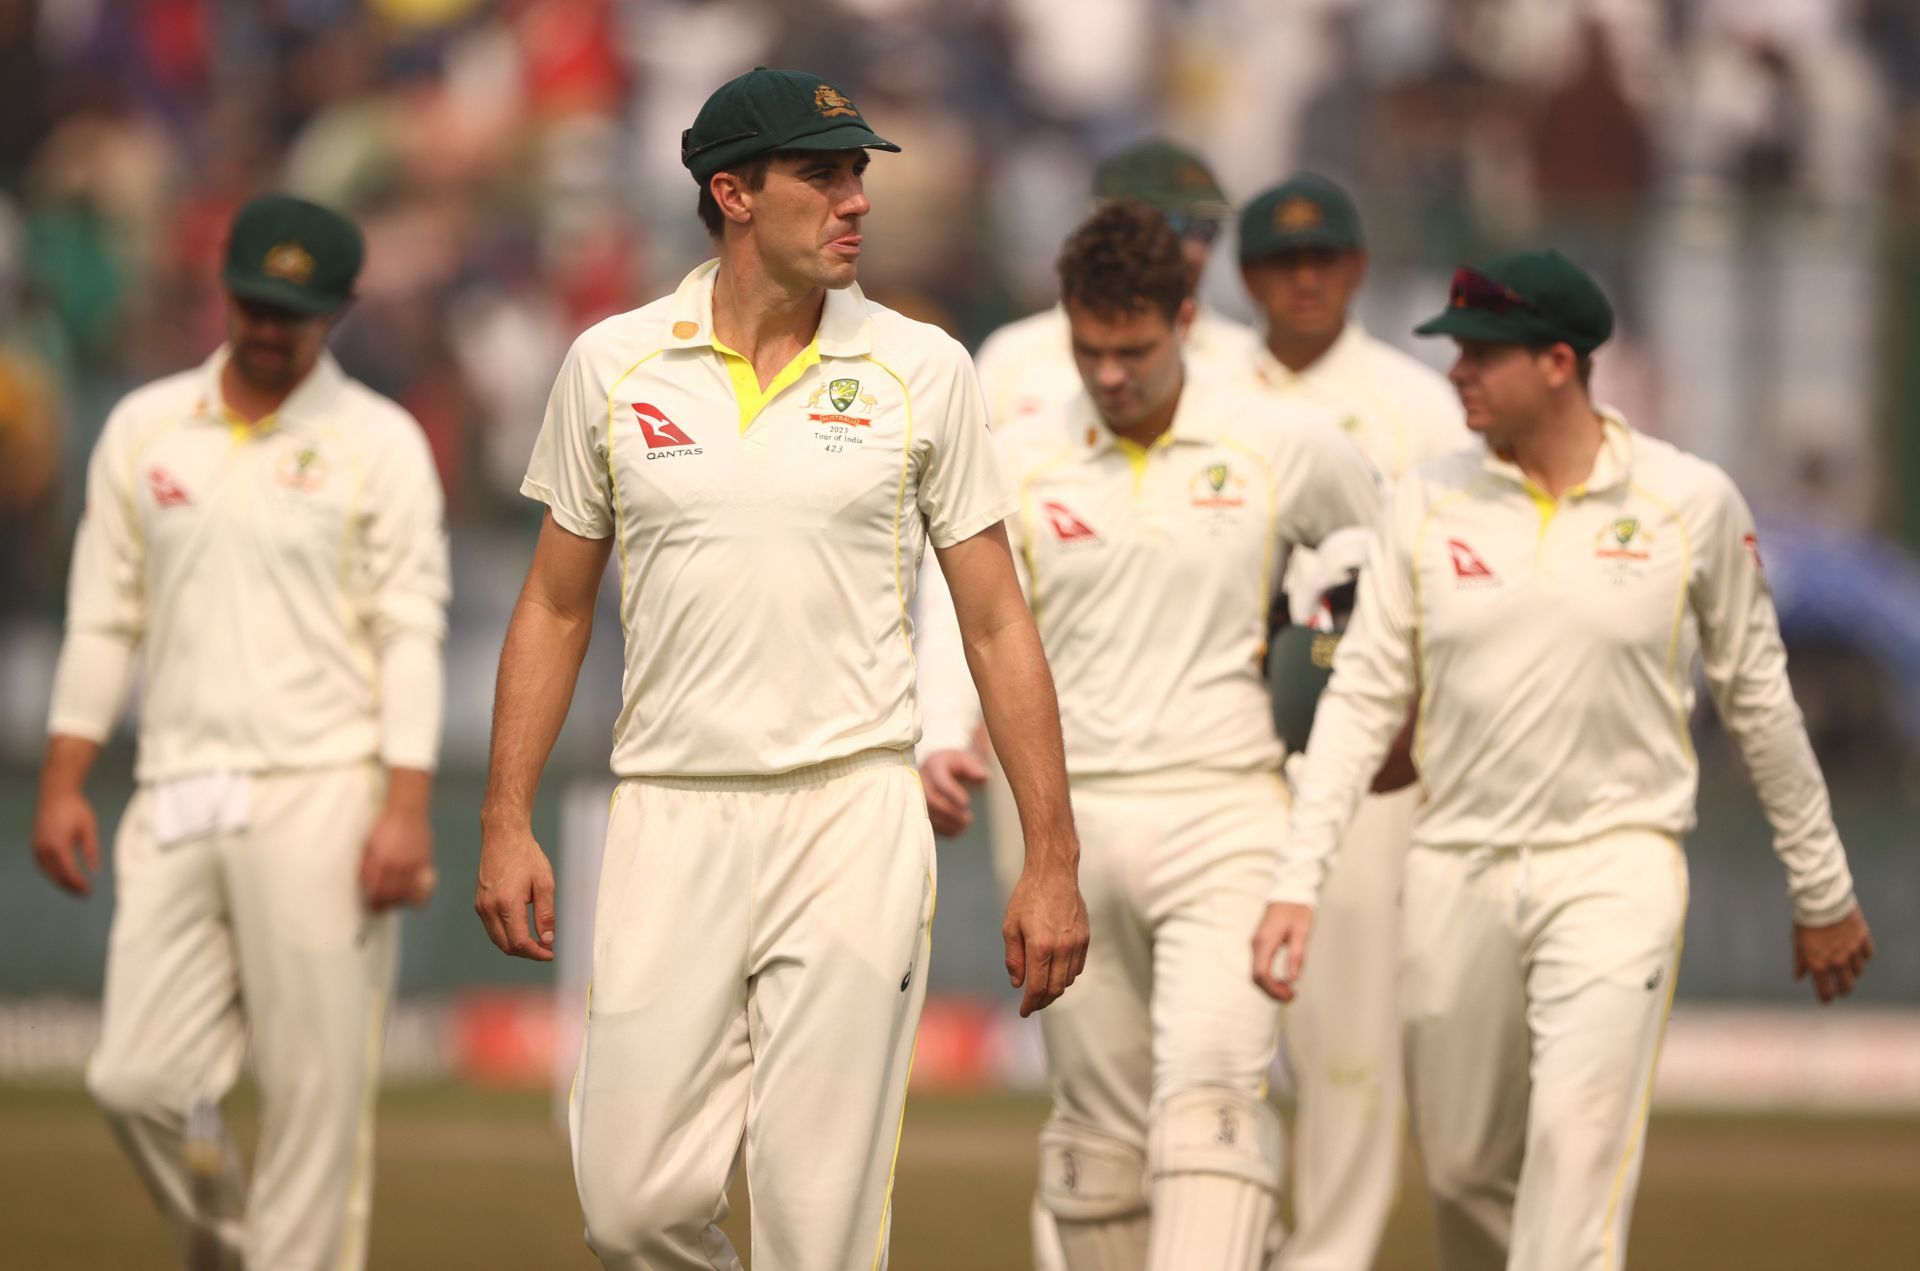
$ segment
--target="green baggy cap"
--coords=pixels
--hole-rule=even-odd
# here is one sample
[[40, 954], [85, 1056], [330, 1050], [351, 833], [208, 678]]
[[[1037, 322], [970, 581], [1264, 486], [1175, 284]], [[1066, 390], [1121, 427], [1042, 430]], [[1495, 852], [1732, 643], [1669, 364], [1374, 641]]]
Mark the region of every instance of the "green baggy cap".
[[705, 101], [691, 127], [682, 132], [681, 160], [703, 188], [715, 173], [762, 154], [782, 150], [836, 151], [862, 148], [898, 152], [901, 147], [873, 133], [853, 102], [818, 76], [804, 71], [759, 67], [722, 85]]
[[364, 242], [359, 228], [346, 216], [310, 201], [275, 193], [251, 200], [235, 217], [229, 236], [221, 280], [233, 296], [311, 316], [331, 313], [349, 301], [364, 258]]
[[1095, 168], [1093, 193], [1096, 199], [1138, 198], [1165, 215], [1223, 220], [1232, 214], [1231, 204], [1211, 170], [1200, 156], [1164, 139], [1153, 137], [1107, 157]]
[[1462, 340], [1531, 344], [1568, 343], [1578, 355], [1588, 355], [1611, 336], [1614, 324], [1613, 308], [1593, 278], [1555, 250], [1506, 253], [1454, 272], [1447, 311], [1415, 328], [1418, 335], [1446, 335]]
[[1364, 244], [1358, 211], [1347, 193], [1330, 179], [1303, 172], [1260, 194], [1242, 210], [1238, 228], [1238, 250], [1241, 263], [1253, 263], [1297, 249], [1359, 250]]

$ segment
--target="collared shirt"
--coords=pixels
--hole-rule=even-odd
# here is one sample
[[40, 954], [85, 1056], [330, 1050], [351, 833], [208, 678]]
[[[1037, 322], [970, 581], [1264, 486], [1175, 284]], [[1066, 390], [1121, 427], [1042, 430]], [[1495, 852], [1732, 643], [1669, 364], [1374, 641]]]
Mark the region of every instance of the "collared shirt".
[[[990, 422], [996, 429], [1020, 418], [1069, 404], [1082, 393], [1082, 384], [1071, 353], [1071, 336], [1064, 307], [1058, 305], [999, 328], [983, 342], [976, 358]], [[1192, 382], [1218, 377], [1238, 378], [1262, 347], [1258, 333], [1204, 306], [1197, 312], [1182, 350]]]
[[[1381, 495], [1370, 467], [1324, 414], [1229, 387], [1188, 380], [1169, 430], [1146, 450], [1106, 430], [1087, 396], [1007, 426], [996, 434], [1019, 486], [1020, 504], [1008, 527], [1057, 688], [1069, 773], [1076, 777], [1277, 769], [1282, 755], [1260, 670], [1268, 606], [1290, 550], [1375, 519]], [[950, 608], [928, 605], [921, 663], [931, 701], [966, 703], [966, 668]], [[929, 722], [929, 736], [962, 745], [977, 715]]]
[[623, 706], [616, 727], [611, 767], [621, 777], [776, 774], [878, 748], [911, 749], [919, 732], [908, 610], [924, 545], [952, 546], [1003, 519], [1014, 504], [994, 458], [971, 362], [951, 337], [867, 301], [856, 286], [827, 293], [815, 344], [789, 382], [784, 371], [748, 409], [730, 355], [716, 344], [711, 313], [716, 261], [690, 273], [672, 296], [593, 326], [576, 341], [561, 369], [522, 489], [572, 534], [616, 540], [626, 652]]
[[1248, 369], [1255, 385], [1284, 399], [1309, 401], [1332, 414], [1377, 470], [1391, 483], [1416, 465], [1471, 444], [1457, 395], [1444, 377], [1407, 354], [1371, 336], [1357, 321], [1348, 321], [1331, 348], [1299, 373], [1280, 363], [1263, 341], [1252, 349]]
[[[131, 393], [112, 411], [90, 461], [85, 514], [76, 540], [65, 642], [49, 730], [103, 741], [125, 694], [124, 668], [136, 647], [144, 653], [145, 686], [139, 725], [138, 776], [146, 782], [211, 772], [303, 769], [379, 757], [392, 766], [433, 768], [439, 739], [438, 657], [449, 590], [442, 494], [424, 434], [404, 409], [344, 375], [326, 353], [275, 414], [250, 426], [225, 412], [219, 382], [228, 351], [221, 349], [200, 368], [163, 379]], [[405, 647], [415, 656], [406, 664], [436, 678], [422, 710], [391, 711], [380, 670], [390, 652]]]
[[1831, 923], [1852, 908], [1852, 887], [1824, 784], [1787, 679], [1785, 657], [1748, 507], [1721, 469], [1636, 432], [1609, 411], [1602, 448], [1589, 480], [1555, 500], [1533, 485], [1516, 466], [1481, 447], [1427, 463], [1397, 485], [1360, 585], [1359, 601], [1317, 713], [1289, 844], [1276, 875], [1273, 898], [1313, 904], [1339, 836], [1419, 688], [1415, 756], [1428, 797], [1416, 820], [1415, 842], [1436, 848], [1533, 847], [1581, 842], [1626, 827], [1682, 834], [1694, 826], [1698, 768], [1688, 732], [1696, 654], [1726, 726], [1747, 760], [1771, 824], [1801, 922]]

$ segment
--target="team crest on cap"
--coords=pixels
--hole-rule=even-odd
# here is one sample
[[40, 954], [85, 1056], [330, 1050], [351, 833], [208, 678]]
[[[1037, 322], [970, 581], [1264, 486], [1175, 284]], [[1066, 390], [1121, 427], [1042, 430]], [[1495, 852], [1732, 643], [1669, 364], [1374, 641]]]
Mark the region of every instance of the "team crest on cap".
[[1318, 228], [1324, 220], [1322, 209], [1315, 202], [1303, 196], [1296, 195], [1283, 201], [1275, 210], [1274, 223], [1278, 229], [1288, 232], [1296, 232]]
[[845, 117], [857, 117], [858, 111], [850, 100], [829, 85], [821, 84], [816, 89], [814, 95], [815, 108], [823, 118]]
[[314, 269], [314, 261], [312, 255], [298, 243], [289, 241], [277, 244], [267, 252], [262, 262], [261, 270], [266, 276], [278, 278], [300, 285], [306, 284]]
[[1188, 190], [1209, 191], [1213, 188], [1214, 182], [1206, 170], [1197, 163], [1189, 162], [1178, 165], [1175, 171], [1174, 178], [1176, 185]]

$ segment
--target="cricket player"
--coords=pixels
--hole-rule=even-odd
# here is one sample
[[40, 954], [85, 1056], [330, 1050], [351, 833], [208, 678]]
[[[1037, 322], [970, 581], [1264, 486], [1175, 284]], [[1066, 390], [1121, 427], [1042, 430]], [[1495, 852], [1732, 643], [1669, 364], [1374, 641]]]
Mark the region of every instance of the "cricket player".
[[605, 562], [618, 553], [627, 668], [611, 763], [618, 776], [598, 892], [589, 1016], [570, 1111], [574, 1165], [590, 1245], [609, 1268], [692, 1271], [742, 1265], [719, 1226], [737, 1163], [748, 1172], [755, 1264], [787, 1271], [842, 1271], [886, 1265], [890, 1195], [936, 895], [932, 837], [911, 755], [918, 731], [909, 613], [922, 550], [931, 541], [951, 589], [990, 729], [1007, 757], [1027, 834], [1028, 868], [1009, 905], [1004, 932], [1010, 980], [1025, 987], [1023, 1014], [1053, 1002], [1079, 972], [1088, 943], [1053, 688], [1001, 524], [1016, 502], [995, 461], [970, 360], [952, 338], [867, 301], [854, 283], [869, 205], [862, 179], [870, 151], [899, 149], [871, 130], [853, 102], [814, 74], [759, 68], [718, 88], [682, 138], [716, 253], [666, 298], [588, 329], [562, 364], [523, 490], [549, 509], [502, 653], [475, 908], [501, 949], [544, 962], [553, 956], [553, 878], [528, 822], [539, 773], [568, 708]]
[[[1373, 470], [1323, 413], [1253, 395], [1238, 381], [1203, 376], [1184, 365], [1183, 340], [1195, 312], [1176, 234], [1149, 205], [1130, 199], [1105, 204], [1067, 240], [1058, 269], [1083, 395], [997, 432], [1020, 486], [1020, 505], [1008, 523], [1060, 695], [1075, 818], [1087, 846], [1081, 872], [1095, 941], [1075, 992], [1042, 1019], [1055, 1106], [1041, 1136], [1039, 1186], [1069, 1271], [1252, 1271], [1263, 1264], [1272, 1236], [1283, 1165], [1280, 1124], [1265, 1095], [1279, 1017], [1237, 971], [1288, 814], [1278, 739], [1261, 674], [1268, 608], [1291, 549], [1372, 521], [1380, 498]], [[929, 790], [964, 801], [971, 753], [958, 749], [928, 754], [922, 764]], [[921, 673], [930, 682], [964, 675], [953, 644], [928, 639]]]
[[[997, 756], [983, 751], [978, 733], [979, 704], [964, 676], [954, 682], [922, 680], [927, 727], [919, 752], [954, 751], [953, 786], [944, 782], [928, 792], [929, 815], [937, 835], [962, 834], [973, 821], [970, 789], [982, 787], [995, 872], [1003, 894], [1009, 893], [1023, 869], [1024, 842], [1010, 789]], [[1092, 190], [1096, 203], [1134, 197], [1157, 209], [1178, 237], [1190, 293], [1197, 288], [1212, 247], [1233, 208], [1215, 176], [1202, 157], [1163, 138], [1149, 138], [1108, 156], [1096, 168]], [[1059, 304], [998, 329], [980, 346], [977, 363], [990, 421], [995, 429], [1073, 402], [1084, 392], [1063, 307]], [[1226, 379], [1242, 378], [1261, 347], [1256, 332], [1197, 302], [1184, 338], [1183, 358], [1196, 373]], [[1059, 1271], [1062, 1264], [1051, 1216], [1037, 1196], [1031, 1211], [1036, 1271]], [[920, 606], [923, 614], [941, 613], [952, 606], [937, 570], [923, 571]], [[929, 627], [935, 640], [946, 638], [951, 622], [938, 622]], [[974, 761], [958, 757], [975, 750]]]
[[[1096, 167], [1092, 191], [1097, 203], [1132, 196], [1158, 209], [1179, 237], [1190, 290], [1197, 290], [1214, 242], [1232, 213], [1231, 203], [1202, 157], [1162, 138], [1149, 138], [1108, 156]], [[1068, 326], [1063, 306], [1057, 305], [992, 332], [980, 347], [977, 363], [989, 417], [994, 428], [1077, 398], [1082, 384], [1070, 353]], [[1202, 304], [1188, 330], [1184, 353], [1190, 365], [1217, 363], [1223, 368], [1244, 366], [1261, 345], [1256, 332]]]
[[[87, 1082], [167, 1219], [189, 1266], [327, 1271], [364, 1266], [371, 1199], [372, 1118], [386, 1011], [397, 963], [396, 905], [424, 903], [433, 883], [428, 803], [439, 738], [448, 568], [439, 483], [422, 430], [400, 407], [345, 376], [325, 348], [330, 327], [351, 297], [363, 243], [351, 221], [315, 204], [277, 194], [249, 202], [232, 223], [222, 278], [228, 294], [228, 341], [202, 366], [137, 389], [115, 407], [91, 456], [33, 836], [38, 866], [61, 888], [84, 897], [100, 865], [96, 821], [82, 784], [120, 712], [137, 654], [144, 665], [135, 795], [119, 823], [101, 1038]], [[263, 1101], [250, 1187], [216, 1112], [250, 1047]]]
[[1418, 704], [1415, 758], [1426, 792], [1405, 869], [1401, 964], [1409, 1101], [1433, 1199], [1443, 1268], [1622, 1268], [1656, 1062], [1677, 974], [1688, 887], [1680, 836], [1693, 826], [1698, 766], [1687, 735], [1696, 653], [1725, 723], [1752, 771], [1793, 895], [1795, 974], [1811, 974], [1822, 1001], [1848, 992], [1874, 951], [1788, 675], [1749, 509], [1720, 469], [1633, 430], [1615, 411], [1594, 407], [1586, 389], [1593, 351], [1612, 333], [1612, 309], [1594, 281], [1564, 257], [1548, 251], [1508, 254], [1455, 274], [1447, 310], [1418, 330], [1459, 342], [1451, 378], [1483, 446], [1426, 463], [1395, 487], [1312, 731], [1304, 783], [1253, 950], [1254, 978], [1283, 1002], [1299, 988], [1322, 885], [1343, 830], [1411, 705]]
[[[1400, 876], [1420, 795], [1402, 736], [1344, 838], [1340, 869], [1331, 875], [1317, 911], [1318, 957], [1287, 1017], [1284, 1035], [1295, 1103], [1292, 1142], [1293, 1228], [1279, 1264], [1288, 1271], [1345, 1271], [1372, 1266], [1395, 1194], [1401, 1161], [1401, 1077], [1396, 954]], [[1301, 173], [1258, 195], [1240, 213], [1238, 243], [1241, 278], [1267, 322], [1250, 370], [1258, 387], [1282, 401], [1308, 403], [1330, 412], [1383, 478], [1394, 481], [1415, 465], [1469, 444], [1457, 399], [1443, 376], [1370, 335], [1349, 312], [1368, 267], [1360, 218], [1346, 191], [1323, 177]], [[1287, 736], [1290, 697], [1304, 697], [1325, 680], [1310, 659], [1327, 644], [1311, 628], [1314, 611], [1327, 587], [1345, 580], [1332, 553], [1296, 552], [1284, 582], [1294, 627], [1275, 640], [1271, 676], [1289, 749], [1305, 749], [1305, 729]], [[1358, 564], [1372, 535], [1356, 531], [1347, 560]], [[1311, 720], [1311, 702], [1302, 701], [1296, 717]]]

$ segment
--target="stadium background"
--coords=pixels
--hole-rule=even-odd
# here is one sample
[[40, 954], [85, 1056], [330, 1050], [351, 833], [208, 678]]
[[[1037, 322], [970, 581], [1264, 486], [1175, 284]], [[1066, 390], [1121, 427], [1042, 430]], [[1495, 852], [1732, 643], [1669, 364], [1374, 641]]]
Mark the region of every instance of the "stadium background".
[[[1648, 1265], [1800, 1266], [1854, 1240], [1857, 1266], [1909, 1265], [1920, 1181], [1920, 879], [1912, 833], [1920, 792], [1920, 212], [1920, 11], [1908, 0], [299, 0], [0, 0], [0, 1232], [17, 1228], [41, 1267], [145, 1264], [160, 1231], [73, 1085], [92, 1035], [112, 889], [80, 906], [36, 879], [25, 843], [84, 461], [111, 401], [135, 384], [201, 360], [221, 332], [216, 264], [227, 217], [258, 189], [285, 188], [349, 209], [368, 231], [369, 266], [335, 347], [349, 371], [405, 404], [426, 427], [449, 496], [455, 566], [445, 767], [436, 804], [443, 893], [407, 927], [382, 1171], [414, 1203], [378, 1209], [375, 1265], [439, 1265], [437, 1212], [494, 1254], [580, 1260], [564, 1158], [540, 1092], [564, 1061], [569, 1005], [546, 970], [498, 956], [468, 907], [493, 663], [540, 511], [515, 493], [555, 368], [574, 332], [666, 289], [705, 253], [677, 135], [714, 84], [759, 62], [802, 66], [832, 78], [905, 153], [877, 161], [862, 285], [877, 299], [976, 342], [998, 323], [1050, 302], [1052, 252], [1082, 211], [1095, 157], [1155, 129], [1199, 147], [1238, 199], [1302, 165], [1347, 181], [1366, 215], [1373, 264], [1361, 316], [1396, 343], [1439, 300], [1454, 263], [1510, 244], [1554, 243], [1596, 271], [1621, 309], [1621, 334], [1598, 358], [1597, 390], [1643, 427], [1725, 464], [1754, 501], [1804, 704], [1882, 951], [1854, 1004], [1822, 1013], [1787, 975], [1787, 905], [1756, 802], [1709, 710], [1696, 722], [1704, 768], [1688, 939], [1637, 1244]], [[998, 965], [997, 903], [979, 835], [944, 847], [933, 988], [905, 1154], [896, 1266], [1012, 1266], [1030, 1161], [1035, 1037], [1013, 1020]], [[569, 889], [583, 888], [618, 689], [618, 622], [605, 607], [538, 815]], [[131, 746], [123, 734], [91, 787], [109, 830], [128, 788]], [[1411, 1191], [1382, 1266], [1429, 1266]], [[1246, 316], [1227, 236], [1204, 287], [1209, 302]], [[56, 1198], [81, 1179], [113, 1222], [62, 1225]], [[466, 1228], [477, 1188], [494, 1225]]]

